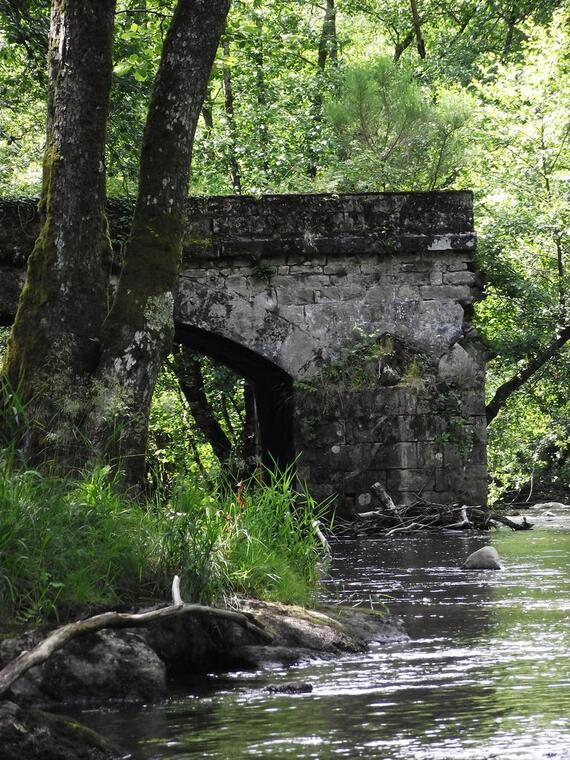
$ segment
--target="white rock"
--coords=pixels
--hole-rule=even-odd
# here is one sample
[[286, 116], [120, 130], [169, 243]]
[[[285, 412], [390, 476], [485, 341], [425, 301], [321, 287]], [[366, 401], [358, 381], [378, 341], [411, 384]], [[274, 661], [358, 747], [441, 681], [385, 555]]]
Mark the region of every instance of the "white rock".
[[493, 569], [495, 570], [502, 569], [499, 556], [495, 548], [491, 546], [485, 546], [469, 555], [462, 566], [463, 569], [475, 569], [479, 570], [484, 569]]

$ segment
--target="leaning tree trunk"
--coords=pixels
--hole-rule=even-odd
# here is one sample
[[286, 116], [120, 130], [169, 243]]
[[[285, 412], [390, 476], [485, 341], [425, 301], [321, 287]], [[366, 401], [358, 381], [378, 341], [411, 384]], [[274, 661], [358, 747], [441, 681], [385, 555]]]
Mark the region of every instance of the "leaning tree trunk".
[[[163, 48], [162, 57], [151, 100], [143, 141], [137, 203], [115, 302], [103, 328], [101, 361], [97, 371], [98, 396], [88, 426], [88, 434], [102, 454], [109, 441], [114, 441], [113, 453], [121, 457], [128, 482], [139, 483], [144, 473], [149, 408], [159, 369], [171, 345], [173, 334], [173, 308], [182, 244], [192, 148], [197, 121], [203, 104], [210, 72], [231, 0], [179, 0]], [[120, 410], [120, 425], [114, 430], [113, 409]]]
[[41, 231], [29, 261], [25, 285], [20, 299], [3, 373], [11, 389], [17, 391], [28, 406], [26, 427], [22, 442], [24, 453], [33, 460], [42, 457], [67, 461], [73, 453], [73, 434], [84, 404], [75, 402], [83, 395], [87, 378], [98, 362], [100, 329], [105, 315], [105, 279], [102, 260], [110, 248], [105, 217], [105, 175], [104, 156], [112, 65], [112, 41], [115, 0], [53, 0], [49, 45], [49, 92], [47, 134], [40, 208]]

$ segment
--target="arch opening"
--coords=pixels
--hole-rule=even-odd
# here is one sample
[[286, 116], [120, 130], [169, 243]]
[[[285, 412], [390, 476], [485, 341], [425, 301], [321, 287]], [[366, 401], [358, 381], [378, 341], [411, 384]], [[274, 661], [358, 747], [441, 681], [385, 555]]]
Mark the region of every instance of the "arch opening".
[[207, 356], [216, 362], [227, 367], [250, 383], [253, 392], [257, 441], [262, 463], [270, 468], [276, 464], [282, 469], [295, 460], [294, 431], [294, 397], [293, 380], [290, 375], [273, 363], [250, 349], [226, 338], [192, 326], [176, 324], [174, 342], [194, 352]]

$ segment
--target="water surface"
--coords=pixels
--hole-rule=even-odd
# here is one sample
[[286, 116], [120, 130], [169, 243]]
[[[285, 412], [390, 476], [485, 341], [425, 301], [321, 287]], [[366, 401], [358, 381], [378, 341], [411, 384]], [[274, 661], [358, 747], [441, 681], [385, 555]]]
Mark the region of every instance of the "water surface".
[[[509, 758], [534, 760], [570, 757], [570, 518], [563, 513], [555, 518], [541, 518], [532, 532], [499, 531], [485, 537], [435, 536], [343, 542], [335, 545], [330, 579], [323, 583], [323, 599], [377, 606], [385, 602], [391, 611], [404, 617], [412, 642], [373, 648], [369, 653], [269, 672], [215, 674], [185, 684], [169, 702], [160, 705], [80, 713], [80, 719], [126, 748], [135, 760], [178, 760], [197, 757], [220, 758], [263, 757], [286, 758], [384, 758], [388, 760], [427, 760]], [[468, 553], [491, 541], [506, 564], [502, 572], [458, 570]], [[296, 695], [267, 694], [266, 685], [295, 680], [311, 682], [313, 693]]]

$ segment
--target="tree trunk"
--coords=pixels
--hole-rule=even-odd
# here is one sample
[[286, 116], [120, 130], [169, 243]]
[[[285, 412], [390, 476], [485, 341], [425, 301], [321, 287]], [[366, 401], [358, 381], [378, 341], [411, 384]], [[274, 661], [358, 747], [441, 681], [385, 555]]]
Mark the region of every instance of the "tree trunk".
[[68, 461], [73, 454], [73, 431], [77, 429], [87, 379], [99, 359], [99, 336], [106, 309], [106, 280], [102, 263], [110, 250], [105, 214], [105, 175], [104, 156], [112, 65], [112, 40], [115, 0], [53, 0], [49, 46], [49, 91], [47, 134], [40, 207], [41, 231], [29, 260], [25, 284], [19, 303], [4, 369], [11, 388], [17, 389], [27, 407], [28, 417], [22, 447], [29, 459], [49, 458]]
[[177, 377], [181, 391], [189, 407], [198, 428], [206, 440], [212, 447], [214, 453], [223, 465], [229, 460], [232, 449], [231, 443], [215, 416], [207, 398], [199, 358], [182, 349], [184, 353], [178, 352], [174, 353], [174, 361], [171, 366]]
[[112, 40], [115, 0], [53, 0], [49, 53], [50, 94], [41, 211], [41, 231], [29, 262], [26, 284], [20, 301], [3, 372], [10, 388], [17, 389], [27, 407], [28, 417], [23, 424], [24, 453], [38, 460], [40, 454], [68, 471], [76, 464], [83, 464], [88, 456], [122, 457], [127, 482], [141, 483], [144, 473], [149, 409], [158, 371], [171, 343], [173, 331], [173, 307], [182, 242], [192, 146], [196, 125], [205, 95], [209, 75], [231, 0], [178, 0], [164, 45], [148, 114], [142, 148], [138, 196], [121, 278], [111, 311], [107, 314], [107, 281], [103, 259], [111, 252], [104, 211], [105, 189], [104, 153], [112, 64]]
[[[142, 481], [144, 474], [149, 408], [159, 369], [171, 346], [173, 334], [173, 308], [182, 244], [193, 138], [205, 95], [210, 72], [231, 0], [179, 0], [164, 45], [159, 69], [153, 91], [142, 146], [138, 196], [122, 274], [114, 304], [103, 328], [101, 361], [96, 376], [98, 391], [87, 432], [100, 453], [120, 457], [127, 481], [136, 484]], [[120, 408], [120, 429], [114, 429], [113, 408]], [[112, 452], [106, 451], [109, 441], [113, 441]]]
[[[230, 135], [230, 155], [229, 159], [230, 169], [230, 177], [234, 193], [238, 195], [242, 194], [242, 187], [241, 172], [236, 152], [237, 144], [237, 134], [235, 120], [234, 97], [231, 71], [228, 65], [224, 61], [222, 68], [223, 74], [224, 106]], [[224, 60], [229, 57], [229, 43], [226, 39], [223, 43]]]
[[426, 57], [426, 51], [421, 28], [421, 23], [416, 0], [410, 0], [411, 11], [412, 13], [413, 25], [418, 53], [422, 59]]
[[326, 65], [328, 57], [334, 64], [337, 60], [338, 47], [336, 31], [336, 10], [334, 0], [327, 0], [326, 4], [325, 13], [319, 44], [318, 59], [318, 67], [321, 72], [324, 72]]
[[[321, 91], [328, 58], [335, 65], [337, 61], [338, 51], [338, 44], [336, 30], [336, 13], [335, 0], [327, 0], [319, 43], [317, 64], [318, 68], [317, 89], [313, 98], [312, 107], [312, 120], [316, 127], [321, 125], [323, 114], [323, 100]], [[315, 180], [318, 169], [318, 154], [309, 136], [308, 154], [309, 160], [307, 172], [309, 179]]]

